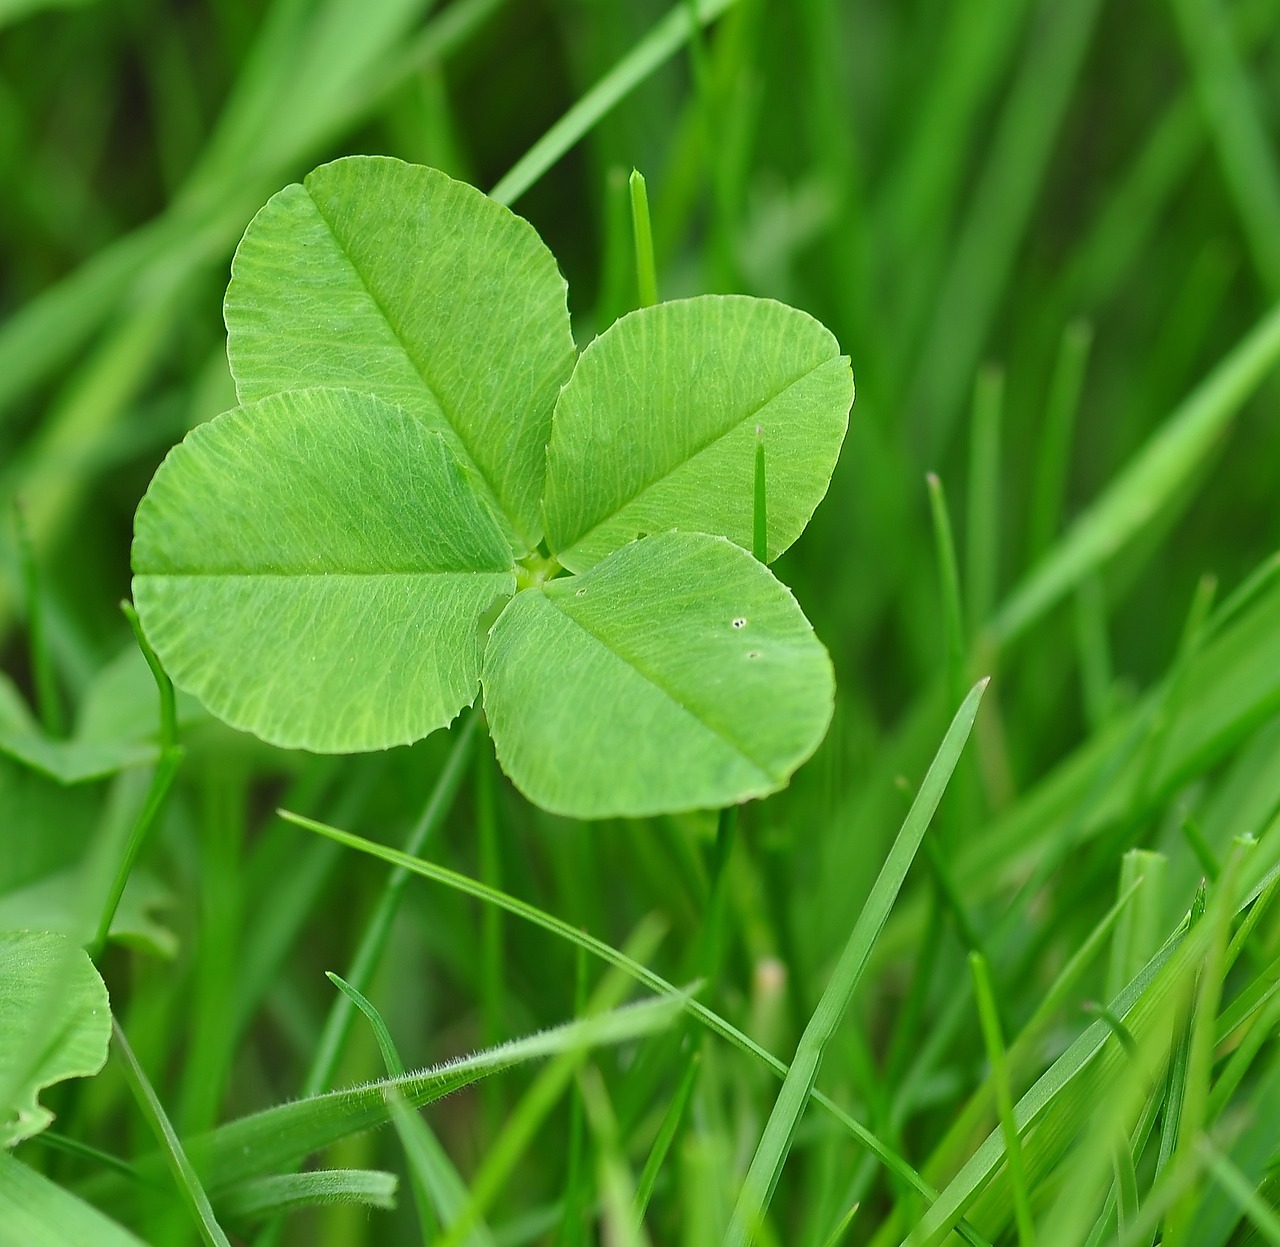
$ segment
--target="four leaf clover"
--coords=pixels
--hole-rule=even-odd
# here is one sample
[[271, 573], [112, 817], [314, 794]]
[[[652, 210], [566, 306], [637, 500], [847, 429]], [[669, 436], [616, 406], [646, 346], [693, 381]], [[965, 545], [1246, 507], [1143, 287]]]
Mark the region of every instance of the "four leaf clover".
[[830, 333], [808, 315], [770, 300], [720, 295], [673, 301], [627, 314], [577, 355], [557, 263], [530, 225], [481, 193], [436, 171], [386, 158], [350, 157], [324, 166], [272, 198], [249, 226], [235, 259], [225, 304], [229, 357], [241, 406], [195, 429], [163, 462], [138, 510], [133, 550], [134, 598], [149, 639], [174, 679], [225, 721], [280, 746], [348, 753], [408, 743], [449, 724], [482, 690], [499, 762], [523, 794], [550, 811], [580, 817], [634, 816], [729, 804], [776, 791], [821, 742], [831, 715], [834, 687], [829, 657], [791, 594], [752, 554], [754, 449], [761, 434], [768, 449], [768, 559], [794, 543], [826, 491], [845, 431], [854, 388], [848, 362]]

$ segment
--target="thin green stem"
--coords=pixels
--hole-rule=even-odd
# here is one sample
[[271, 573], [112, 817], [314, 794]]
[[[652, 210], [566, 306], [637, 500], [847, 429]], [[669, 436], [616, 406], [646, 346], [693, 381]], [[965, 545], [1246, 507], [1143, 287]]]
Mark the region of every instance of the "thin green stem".
[[112, 924], [122, 896], [137, 859], [161, 810], [185, 755], [185, 750], [180, 746], [171, 746], [162, 752], [153, 773], [142, 805], [135, 819], [122, 857], [103, 905], [89, 952], [95, 962], [100, 960], [106, 946]]
[[162, 749], [171, 749], [177, 742], [177, 726], [175, 693], [173, 684], [155, 652], [146, 637], [136, 610], [131, 602], [125, 600], [120, 603], [120, 608], [130, 625], [138, 645], [156, 682], [159, 697], [160, 741]]

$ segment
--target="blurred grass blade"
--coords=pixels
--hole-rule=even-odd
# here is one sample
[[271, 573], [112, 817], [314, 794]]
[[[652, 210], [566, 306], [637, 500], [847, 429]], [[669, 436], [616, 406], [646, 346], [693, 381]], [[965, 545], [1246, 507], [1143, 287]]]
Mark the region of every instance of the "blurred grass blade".
[[1168, 419], [1124, 470], [1078, 520], [1040, 564], [1017, 587], [996, 614], [989, 631], [1000, 644], [1015, 639], [1088, 575], [1126, 546], [1152, 519], [1176, 503], [1180, 492], [1229, 421], [1280, 359], [1280, 309], [1277, 305]]
[[945, 493], [940, 479], [935, 473], [929, 473], [926, 479], [934, 537], [944, 635], [945, 666], [949, 704], [955, 704], [962, 695], [966, 658], [965, 626], [955, 546]]
[[602, 1240], [612, 1247], [649, 1247], [650, 1240], [644, 1229], [642, 1216], [637, 1210], [636, 1189], [620, 1145], [618, 1121], [609, 1100], [603, 1079], [594, 1066], [588, 1066], [579, 1074], [579, 1084], [589, 1123], [596, 1138], [598, 1151], [597, 1169], [598, 1175], [597, 1188], [600, 1194]]
[[1266, 131], [1259, 105], [1236, 46], [1229, 13], [1219, 0], [1172, 0], [1185, 55], [1192, 69], [1201, 107], [1250, 248], [1256, 270], [1272, 299], [1280, 297], [1280, 168], [1275, 157], [1275, 138]]
[[1005, 380], [1003, 369], [990, 366], [980, 370], [974, 392], [971, 423], [965, 544], [965, 588], [968, 601], [968, 630], [975, 634], [986, 621], [995, 603], [998, 586], [1000, 556], [1001, 446]]
[[1101, 6], [1100, 0], [1075, 0], [1070, 5], [1040, 4], [1015, 81], [1005, 100], [963, 224], [951, 252], [949, 266], [931, 303], [933, 313], [921, 352], [912, 362], [913, 383], [907, 402], [908, 414], [931, 457], [944, 451], [991, 324], [999, 307], [1054, 151], [1055, 142]]
[[1275, 1247], [1280, 1247], [1280, 1217], [1274, 1207], [1261, 1197], [1247, 1177], [1222, 1153], [1207, 1138], [1202, 1136], [1197, 1144], [1201, 1159], [1214, 1178], [1244, 1212], [1266, 1242]]
[[737, 0], [699, 0], [694, 4], [679, 0], [649, 32], [635, 43], [627, 54], [549, 129], [489, 192], [492, 198], [508, 206], [514, 203], [577, 142], [635, 88], [685, 44], [699, 27], [710, 23]]
[[793, 1141], [797, 1125], [812, 1092], [826, 1047], [844, 1016], [873, 949], [968, 738], [988, 681], [984, 679], [975, 685], [957, 711], [862, 910], [821, 999], [805, 1029], [742, 1186], [724, 1242], [725, 1247], [740, 1247], [751, 1241], [769, 1205]]
[[1061, 526], [1067, 481], [1072, 459], [1071, 451], [1093, 336], [1092, 325], [1086, 320], [1072, 320], [1064, 329], [1050, 385], [1043, 428], [1034, 471], [1034, 484], [1030, 505], [1028, 562], [1038, 561], [1050, 547]]
[[210, 1247], [230, 1247], [229, 1241], [219, 1225], [200, 1180], [145, 1073], [133, 1053], [118, 1022], [112, 1018], [113, 1039], [121, 1058], [125, 1077], [144, 1116], [160, 1144], [179, 1191], [203, 1240]]

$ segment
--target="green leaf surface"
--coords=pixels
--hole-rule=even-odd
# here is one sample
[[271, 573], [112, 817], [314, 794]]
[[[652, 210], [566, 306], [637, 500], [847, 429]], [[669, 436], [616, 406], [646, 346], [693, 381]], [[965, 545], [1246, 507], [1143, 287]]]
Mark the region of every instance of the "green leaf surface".
[[105, 1062], [110, 1031], [109, 1004], [105, 985], [85, 952], [62, 935], [40, 931], [0, 931], [0, 1147], [9, 1147], [44, 1130], [54, 1115], [38, 1103], [39, 1090], [66, 1079], [96, 1074]]
[[[91, 906], [100, 896], [99, 881], [83, 866], [48, 874], [34, 883], [9, 891], [0, 890], [0, 930], [29, 928], [56, 931], [83, 945], [88, 945], [94, 938], [97, 922]], [[157, 919], [157, 913], [172, 902], [172, 895], [155, 875], [139, 867], [132, 872], [110, 927], [110, 938], [157, 957], [174, 958], [179, 950], [177, 936]]]
[[448, 724], [476, 695], [481, 657], [480, 615], [515, 586], [509, 549], [496, 523], [441, 437], [415, 418], [369, 395], [334, 389], [281, 394], [232, 411], [192, 431], [162, 464], [138, 510], [133, 551], [133, 597], [148, 637], [175, 683], [191, 691], [217, 716], [276, 745], [328, 752], [368, 750], [410, 742]]
[[[155, 683], [140, 652], [132, 644], [114, 660], [103, 667], [90, 683], [78, 713], [74, 734], [65, 739], [50, 736], [37, 721], [11, 680], [0, 672], [0, 752], [64, 784], [76, 784], [110, 775], [122, 769], [154, 761], [157, 755], [157, 707]], [[194, 699], [182, 697], [178, 712], [184, 725], [197, 721], [203, 713]]]
[[0, 1151], [0, 1247], [69, 1247], [72, 1243], [101, 1247], [142, 1247], [141, 1241], [91, 1206], [24, 1164]]
[[78, 734], [69, 740], [50, 737], [37, 721], [11, 681], [0, 672], [0, 752], [63, 783], [76, 783], [110, 774], [120, 769], [148, 761], [156, 755], [155, 743], [137, 739], [115, 738], [86, 738]]
[[553, 580], [516, 596], [494, 626], [485, 658], [485, 707], [501, 766], [526, 796], [550, 811], [582, 818], [633, 816], [721, 806], [777, 791], [819, 745], [831, 717], [834, 689], [830, 659], [789, 591], [749, 554], [723, 537], [671, 532], [629, 544], [582, 576]]
[[535, 547], [541, 535], [540, 503], [552, 408], [576, 358], [566, 303], [566, 286], [553, 257], [529, 224], [477, 190], [431, 169], [381, 157], [350, 157], [323, 166], [273, 197], [251, 223], [237, 252], [225, 301], [229, 358], [241, 403], [308, 386], [339, 386], [371, 391], [414, 414], [445, 437], [456, 456], [475, 469], [484, 494], [507, 525], [519, 554]]
[[760, 429], [769, 462], [768, 552], [770, 561], [796, 541], [826, 492], [846, 430], [854, 390], [850, 366], [830, 332], [807, 314], [773, 301], [739, 296], [705, 296], [641, 309], [621, 319], [587, 348], [558, 402], [549, 446], [545, 511], [548, 539], [561, 564], [580, 572], [640, 535], [677, 528], [721, 534], [746, 549], [752, 549], [755, 450]]

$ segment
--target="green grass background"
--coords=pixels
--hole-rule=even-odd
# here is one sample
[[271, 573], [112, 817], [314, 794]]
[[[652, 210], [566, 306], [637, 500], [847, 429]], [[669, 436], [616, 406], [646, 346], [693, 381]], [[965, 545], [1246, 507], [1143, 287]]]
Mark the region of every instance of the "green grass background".
[[[660, 1035], [502, 1070], [390, 1128], [340, 1139], [323, 1162], [404, 1174], [396, 1212], [330, 1205], [257, 1226], [213, 1190], [212, 1211], [233, 1241], [344, 1246], [417, 1243], [479, 1191], [485, 1218], [448, 1242], [717, 1244], [754, 1160], [778, 1183], [756, 1241], [789, 1244], [941, 1242], [967, 1209], [971, 1242], [1277, 1244], [1280, 1149], [1280, 924], [1264, 909], [1280, 848], [1280, 419], [1280, 5], [1270, 0], [907, 2], [876, 0], [451, 0], [208, 0], [204, 3], [3, 1], [0, 11], [0, 661], [56, 737], [132, 639], [121, 613], [133, 509], [160, 457], [188, 428], [233, 404], [219, 310], [234, 242], [267, 195], [333, 155], [374, 151], [434, 165], [500, 194], [537, 227], [562, 263], [580, 345], [637, 302], [627, 174], [646, 174], [661, 296], [732, 290], [784, 299], [824, 320], [852, 358], [858, 393], [841, 464], [808, 533], [777, 565], [834, 656], [840, 693], [829, 739], [783, 795], [741, 810], [734, 835], [711, 814], [600, 826], [556, 820], [524, 805], [498, 773], [482, 730], [351, 760], [285, 755], [187, 713], [184, 764], [139, 862], [135, 907], [160, 925], [101, 959], [117, 1019], [181, 1138], [293, 1097], [383, 1073], [375, 1030], [358, 1013], [340, 1045], [323, 1040], [338, 971], [371, 1001], [411, 1069], [566, 1022], [597, 989], [627, 994], [572, 942], [438, 882], [390, 875], [388, 865], [274, 816], [279, 805], [384, 843], [403, 845], [444, 777], [422, 854], [633, 954], [789, 1063], [955, 710], [976, 678], [994, 676], [932, 828], [821, 1056], [817, 1087], [942, 1193], [934, 1208], [832, 1116], [811, 1106], [779, 1148], [757, 1150], [780, 1084], [763, 1062], [690, 1021], [666, 1019]], [[170, 1178], [109, 1189], [104, 1153], [134, 1165], [157, 1146], [117, 1054], [100, 1077], [48, 1093], [62, 1147], [35, 1139], [16, 1156], [164, 1247], [201, 1233]], [[58, 869], [108, 879], [148, 788], [148, 766], [66, 786], [0, 752], [0, 899]], [[1029, 1125], [1013, 1165], [1005, 1164], [992, 1068]], [[139, 666], [116, 731], [154, 722], [154, 694]], [[30, 536], [33, 592], [10, 513], [18, 501]], [[650, 1195], [643, 1228], [626, 1210]]]

